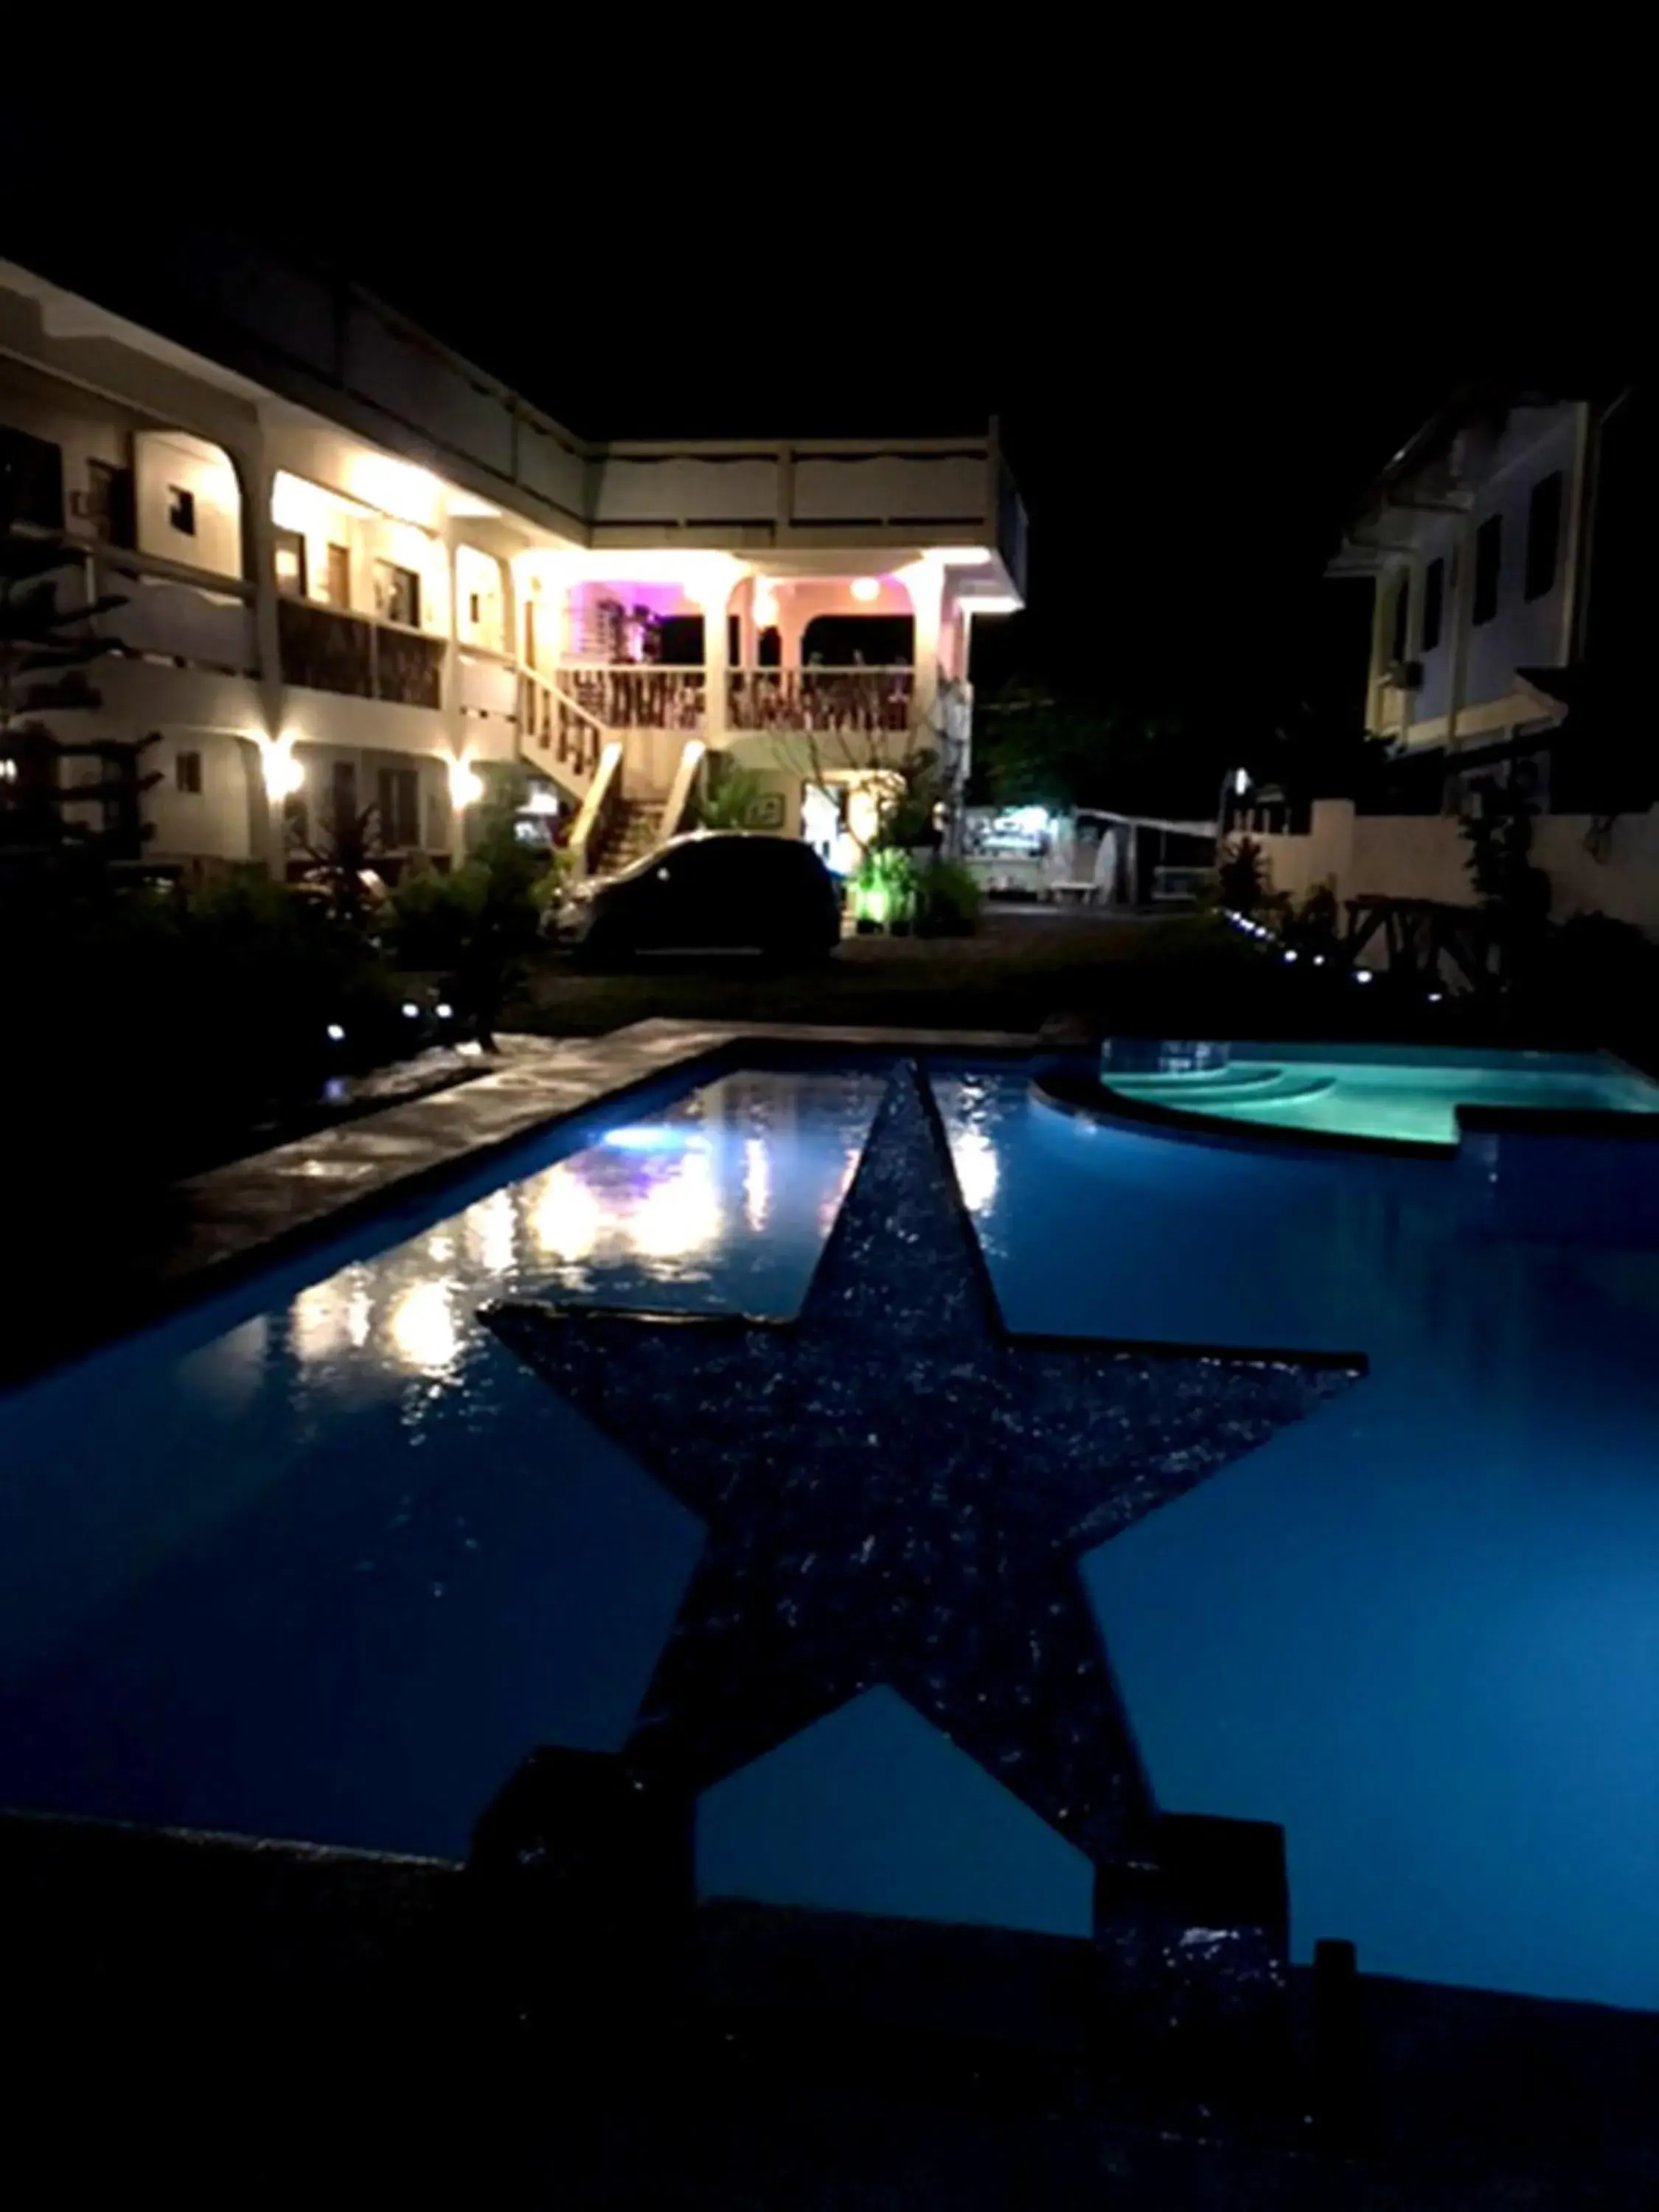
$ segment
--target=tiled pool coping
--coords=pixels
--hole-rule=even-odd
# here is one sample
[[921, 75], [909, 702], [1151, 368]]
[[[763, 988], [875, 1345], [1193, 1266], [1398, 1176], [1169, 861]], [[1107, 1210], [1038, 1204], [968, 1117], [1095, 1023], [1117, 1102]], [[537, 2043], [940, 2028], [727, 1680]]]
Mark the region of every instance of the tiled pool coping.
[[556, 1041], [522, 1036], [504, 1036], [498, 1062], [473, 1079], [315, 1132], [174, 1184], [167, 1220], [142, 1249], [125, 1252], [101, 1275], [101, 1293], [36, 1317], [25, 1352], [0, 1370], [2, 1388], [182, 1305], [252, 1266], [374, 1211], [379, 1204], [629, 1091], [756, 1049], [1023, 1056], [1036, 1049], [1035, 1037], [1004, 1032], [920, 1030], [899, 1028], [696, 1022], [662, 1018], [642, 1021], [599, 1037]]

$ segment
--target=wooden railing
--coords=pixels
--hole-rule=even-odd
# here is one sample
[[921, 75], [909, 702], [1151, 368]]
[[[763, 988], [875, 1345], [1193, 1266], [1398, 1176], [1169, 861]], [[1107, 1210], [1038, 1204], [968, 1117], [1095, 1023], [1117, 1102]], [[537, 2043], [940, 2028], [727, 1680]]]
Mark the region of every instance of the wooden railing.
[[442, 670], [446, 647], [442, 640], [306, 601], [283, 597], [277, 603], [283, 677], [295, 685], [436, 710], [442, 704]]
[[902, 732], [911, 727], [915, 674], [911, 667], [744, 668], [730, 671], [727, 678], [727, 726], [738, 731], [792, 730], [828, 734]]
[[519, 717], [520, 751], [527, 763], [567, 781], [584, 784], [595, 774], [606, 735], [605, 727], [553, 684], [527, 667], [520, 670]]
[[657, 729], [694, 733], [703, 726], [706, 696], [706, 671], [701, 666], [680, 666], [645, 664], [570, 664], [560, 667], [555, 680], [559, 689], [594, 720], [610, 729]]

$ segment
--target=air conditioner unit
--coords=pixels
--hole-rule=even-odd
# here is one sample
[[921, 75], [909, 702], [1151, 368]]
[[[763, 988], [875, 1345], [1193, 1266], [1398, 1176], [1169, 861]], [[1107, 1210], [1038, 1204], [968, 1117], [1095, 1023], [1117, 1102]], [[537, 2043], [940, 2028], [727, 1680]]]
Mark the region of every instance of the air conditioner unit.
[[1384, 682], [1395, 690], [1413, 691], [1421, 688], [1423, 681], [1422, 663], [1415, 659], [1392, 662], [1385, 672]]

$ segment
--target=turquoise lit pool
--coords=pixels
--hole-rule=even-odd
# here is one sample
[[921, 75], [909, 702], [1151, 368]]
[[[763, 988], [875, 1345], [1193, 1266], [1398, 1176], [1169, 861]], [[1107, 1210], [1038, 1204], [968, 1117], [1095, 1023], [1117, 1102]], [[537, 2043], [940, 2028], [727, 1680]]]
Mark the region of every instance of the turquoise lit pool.
[[[932, 1075], [959, 1186], [1009, 1327], [1035, 1335], [1366, 1355], [1369, 1375], [1084, 1556], [1079, 1583], [1158, 1804], [1284, 1824], [1297, 1958], [1324, 1936], [1352, 1937], [1369, 1971], [1634, 2007], [1659, 2007], [1659, 1146], [1540, 1136], [1514, 1157], [1470, 1140], [1448, 1158], [1188, 1143], [1175, 1132], [1061, 1116], [1034, 1099], [1023, 1066], [940, 1067]], [[876, 1067], [708, 1076], [547, 1133], [452, 1184], [0, 1400], [0, 1804], [449, 1856], [530, 1745], [624, 1746], [708, 1544], [703, 1520], [521, 1363], [479, 1316], [503, 1296], [698, 1314], [797, 1315], [859, 1165], [887, 1079]], [[882, 1689], [788, 1741], [797, 1820], [763, 1837], [758, 1889], [852, 1908], [927, 1911], [927, 1891], [969, 1897], [1015, 1797]], [[863, 1438], [803, 1426], [778, 1488], [854, 1480]], [[884, 1607], [905, 1557], [886, 1526], [852, 1516], [836, 1537]], [[736, 1765], [716, 1822], [736, 1863], [757, 1865], [758, 1765]], [[856, 1868], [879, 1810], [896, 1824], [887, 1863]], [[1008, 1864], [1045, 1866], [1024, 1831], [1007, 1836]], [[1088, 1898], [1063, 1853], [1051, 1879]]]
[[1114, 1066], [1109, 1047], [1101, 1073], [1109, 1089], [1128, 1101], [1295, 1133], [1443, 1146], [1457, 1143], [1459, 1107], [1578, 1113], [1600, 1112], [1650, 1115], [1659, 1111], [1659, 1086], [1608, 1055], [1357, 1046], [1343, 1048], [1256, 1044], [1174, 1049], [1178, 1066], [1144, 1068]]

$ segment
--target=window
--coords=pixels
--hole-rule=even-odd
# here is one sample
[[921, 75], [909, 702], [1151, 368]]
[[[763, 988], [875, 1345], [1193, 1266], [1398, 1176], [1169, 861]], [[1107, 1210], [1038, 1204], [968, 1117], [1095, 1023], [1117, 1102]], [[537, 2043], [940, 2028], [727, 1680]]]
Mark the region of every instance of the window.
[[352, 829], [356, 823], [358, 810], [356, 764], [350, 761], [336, 761], [331, 768], [330, 824], [337, 837]]
[[1425, 569], [1422, 623], [1421, 651], [1425, 655], [1437, 648], [1443, 633], [1446, 579], [1446, 561], [1443, 556], [1430, 562]]
[[200, 750], [180, 750], [174, 755], [175, 787], [180, 793], [200, 795], [203, 789], [203, 758]]
[[136, 532], [133, 478], [131, 470], [95, 459], [88, 461], [86, 510], [93, 537], [100, 543], [131, 550], [136, 544]]
[[1563, 501], [1563, 476], [1559, 470], [1540, 480], [1532, 489], [1529, 501], [1523, 596], [1528, 602], [1548, 593], [1555, 583], [1559, 550]]
[[167, 489], [167, 518], [169, 526], [175, 532], [192, 537], [196, 534], [196, 501], [194, 492], [183, 487], [170, 484]]
[[17, 521], [47, 530], [60, 530], [64, 523], [64, 485], [62, 450], [54, 443], [11, 428], [0, 425], [0, 529]]
[[288, 597], [303, 599], [307, 595], [307, 567], [305, 538], [299, 532], [278, 529], [275, 534], [275, 565], [276, 586], [279, 593]]
[[386, 845], [395, 848], [411, 848], [420, 844], [419, 772], [413, 769], [381, 769], [378, 781], [381, 839]]
[[1390, 659], [1393, 663], [1402, 662], [1406, 659], [1408, 632], [1409, 605], [1409, 572], [1402, 571], [1397, 575], [1393, 597]]
[[1501, 517], [1492, 515], [1480, 525], [1475, 535], [1472, 623], [1478, 627], [1492, 620], [1497, 610], [1501, 562]]
[[379, 618], [413, 629], [420, 626], [420, 580], [416, 571], [380, 559], [374, 564], [375, 611]]

